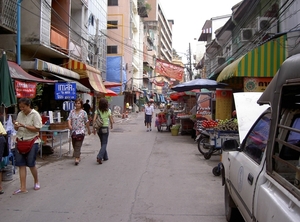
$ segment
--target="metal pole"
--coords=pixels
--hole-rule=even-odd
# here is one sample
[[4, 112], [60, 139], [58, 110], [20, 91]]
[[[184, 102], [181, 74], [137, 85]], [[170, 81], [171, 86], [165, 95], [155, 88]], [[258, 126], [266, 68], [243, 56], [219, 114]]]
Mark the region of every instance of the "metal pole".
[[191, 62], [191, 45], [189, 42], [189, 68], [190, 80], [192, 80], [193, 76]]
[[21, 63], [21, 4], [22, 0], [18, 0], [17, 5], [17, 64], [20, 65]]

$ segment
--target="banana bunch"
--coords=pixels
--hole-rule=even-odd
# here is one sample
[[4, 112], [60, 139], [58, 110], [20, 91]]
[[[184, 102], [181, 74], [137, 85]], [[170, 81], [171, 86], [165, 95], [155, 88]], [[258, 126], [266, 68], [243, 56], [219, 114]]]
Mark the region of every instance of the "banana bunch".
[[219, 131], [238, 131], [238, 124], [237, 119], [233, 118], [230, 119], [220, 120], [219, 119], [218, 124], [215, 129]]

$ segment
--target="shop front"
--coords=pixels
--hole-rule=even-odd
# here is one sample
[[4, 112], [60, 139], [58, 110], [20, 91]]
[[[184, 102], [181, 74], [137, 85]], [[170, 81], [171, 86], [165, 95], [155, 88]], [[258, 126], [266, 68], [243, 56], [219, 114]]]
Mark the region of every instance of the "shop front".
[[[233, 110], [235, 109], [234, 106], [232, 93], [237, 92], [263, 92], [266, 88], [278, 70], [285, 59], [287, 55], [286, 50], [286, 34], [267, 42], [244, 55], [240, 57], [230, 64], [223, 69], [217, 78], [217, 82], [227, 83], [229, 88], [233, 92], [225, 91], [221, 91], [217, 94], [216, 103], [220, 104], [216, 108], [216, 113], [220, 114], [230, 117]], [[221, 96], [226, 94], [226, 96]]]

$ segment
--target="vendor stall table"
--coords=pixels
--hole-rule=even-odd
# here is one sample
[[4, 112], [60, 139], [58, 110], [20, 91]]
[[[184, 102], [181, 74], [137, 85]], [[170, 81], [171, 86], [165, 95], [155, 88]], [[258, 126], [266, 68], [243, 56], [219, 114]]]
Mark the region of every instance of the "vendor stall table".
[[[40, 136], [41, 140], [43, 138], [43, 134], [46, 134], [46, 137], [48, 137], [50, 133], [52, 144], [52, 148], [54, 144], [54, 137], [59, 137], [59, 144], [60, 148], [59, 157], [57, 158], [61, 158], [62, 154], [62, 147], [63, 139], [65, 139], [66, 138], [62, 135], [65, 133], [67, 133], [67, 141], [69, 144], [69, 154], [71, 151], [71, 145], [70, 134], [70, 130], [68, 129], [59, 129], [55, 130], [43, 129], [43, 127], [40, 131]], [[40, 152], [40, 157], [42, 157], [42, 148], [43, 142], [41, 143]], [[57, 136], [54, 135], [57, 134]]]

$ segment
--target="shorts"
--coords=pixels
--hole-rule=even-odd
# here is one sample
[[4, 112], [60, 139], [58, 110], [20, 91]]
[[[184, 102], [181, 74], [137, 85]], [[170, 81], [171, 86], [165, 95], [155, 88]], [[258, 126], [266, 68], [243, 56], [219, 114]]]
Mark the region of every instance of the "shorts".
[[20, 154], [16, 148], [15, 156], [15, 160], [16, 166], [23, 166], [34, 167], [36, 164], [36, 158], [40, 145], [39, 143], [34, 143], [34, 144], [32, 148], [29, 152], [30, 153], [24, 154]]
[[152, 121], [152, 115], [145, 115], [145, 123], [151, 123]]

